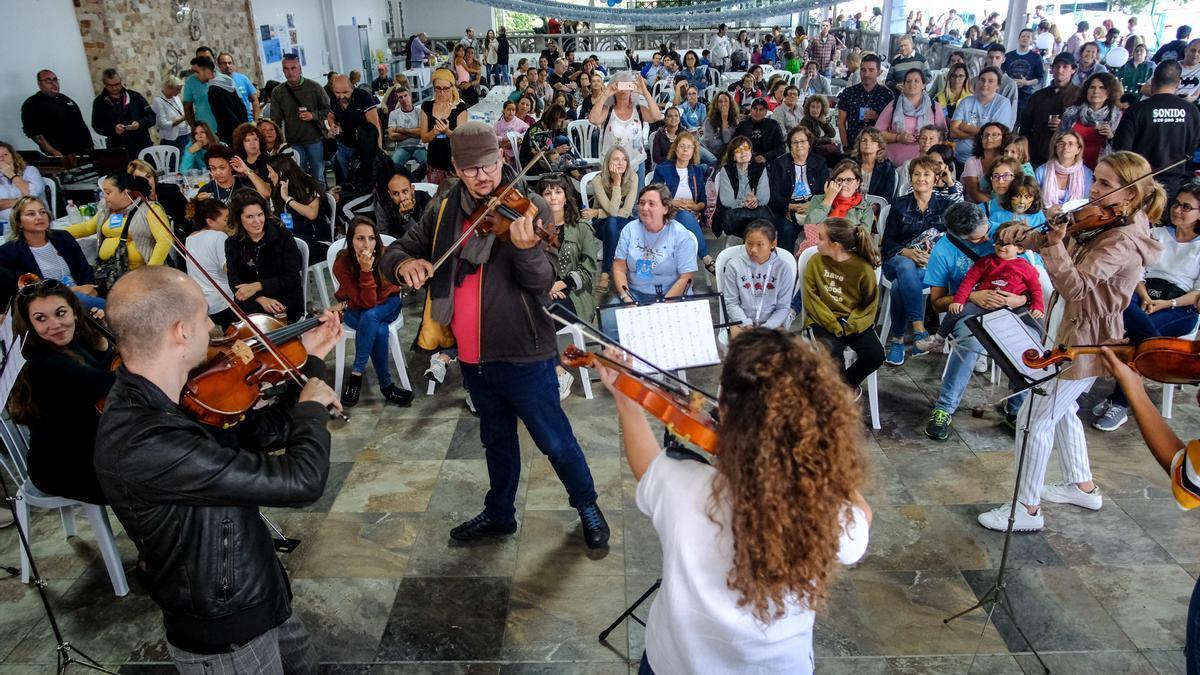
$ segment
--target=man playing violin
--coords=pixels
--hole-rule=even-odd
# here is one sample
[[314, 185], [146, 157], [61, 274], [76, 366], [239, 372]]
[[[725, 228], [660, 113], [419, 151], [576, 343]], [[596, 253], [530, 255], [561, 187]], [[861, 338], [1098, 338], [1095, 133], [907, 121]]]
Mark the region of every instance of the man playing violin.
[[[327, 406], [338, 406], [338, 396], [320, 378], [324, 358], [343, 333], [337, 317], [327, 312], [321, 325], [300, 338], [309, 356], [303, 370], [310, 378], [303, 388], [287, 387], [272, 405], [223, 433], [192, 421], [179, 406], [191, 370], [208, 359], [210, 322], [207, 303], [199, 286], [184, 273], [166, 266], [145, 266], [122, 277], [109, 295], [107, 313], [123, 361], [100, 421], [94, 463], [101, 488], [139, 553], [138, 571], [152, 598], [162, 610], [169, 652], [181, 672], [266, 672], [317, 673], [316, 659], [303, 623], [292, 611], [290, 582], [274, 551], [271, 533], [259, 514], [259, 506], [302, 506], [316, 501], [323, 492], [329, 468], [330, 435], [326, 429]], [[264, 452], [283, 448], [281, 455]]]
[[[399, 281], [413, 288], [429, 287], [417, 346], [430, 351], [457, 345], [464, 381], [480, 417], [480, 432], [491, 482], [480, 514], [452, 529], [449, 535], [460, 542], [516, 532], [515, 499], [521, 468], [517, 421], [523, 421], [541, 452], [546, 455], [567, 491], [570, 505], [579, 512], [588, 547], [606, 547], [610, 530], [596, 502], [597, 496], [588, 463], [560, 404], [556, 367], [557, 344], [554, 324], [542, 307], [556, 278], [553, 263], [557, 253], [538, 237], [545, 234], [541, 219], [524, 216], [512, 220], [505, 238], [485, 233], [472, 236], [437, 270], [430, 261], [440, 259], [472, 225], [471, 216], [485, 204], [485, 200], [509, 180], [493, 129], [481, 122], [461, 124], [451, 138], [452, 162], [458, 179], [429, 206], [421, 220], [385, 251], [379, 268], [389, 283]], [[536, 194], [528, 197], [543, 214], [549, 209]]]

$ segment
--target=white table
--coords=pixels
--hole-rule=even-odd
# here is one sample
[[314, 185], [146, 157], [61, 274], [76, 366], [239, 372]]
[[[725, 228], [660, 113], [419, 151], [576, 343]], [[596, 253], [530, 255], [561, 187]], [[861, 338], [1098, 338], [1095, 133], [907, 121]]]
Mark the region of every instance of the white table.
[[[82, 238], [76, 240], [90, 264], [95, 265], [98, 259], [99, 237], [98, 231], [97, 234], [92, 236]], [[51, 224], [53, 229], [64, 230], [70, 225], [66, 217], [53, 220]]]

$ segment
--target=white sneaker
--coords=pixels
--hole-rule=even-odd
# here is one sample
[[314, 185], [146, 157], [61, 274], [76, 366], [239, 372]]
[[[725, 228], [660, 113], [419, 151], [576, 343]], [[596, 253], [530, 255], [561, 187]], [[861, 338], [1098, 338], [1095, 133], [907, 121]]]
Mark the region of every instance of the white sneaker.
[[1103, 500], [1098, 486], [1090, 493], [1082, 491], [1076, 484], [1059, 482], [1043, 486], [1040, 493], [1042, 500], [1055, 503], [1068, 504], [1091, 510], [1100, 510]]
[[439, 384], [443, 383], [447, 372], [446, 363], [441, 360], [439, 352], [430, 356], [430, 363], [429, 367], [424, 374], [427, 379], [437, 382]]
[[981, 355], [975, 363], [973, 369], [975, 373], [988, 373], [989, 365], [988, 357]]
[[465, 396], [465, 403], [470, 412], [477, 415], [477, 411], [473, 403], [469, 390]]
[[[984, 527], [991, 530], [1002, 532], [1007, 531], [1010, 508], [1011, 504], [1005, 504], [980, 514], [977, 518], [978, 522]], [[1014, 526], [1014, 532], [1033, 532], [1040, 531], [1044, 526], [1044, 519], [1039, 510], [1038, 514], [1030, 515], [1024, 506], [1018, 503], [1015, 515]]]
[[568, 370], [558, 375], [558, 380], [560, 401], [564, 400], [571, 395], [571, 388], [574, 381], [574, 377]]
[[1128, 420], [1128, 407], [1116, 404], [1111, 404], [1101, 417], [1093, 423], [1093, 427], [1099, 430], [1107, 432], [1115, 431], [1125, 424]]
[[1095, 417], [1101, 417], [1105, 415], [1112, 403], [1107, 399], [1102, 399], [1101, 401], [1092, 407], [1091, 412]]

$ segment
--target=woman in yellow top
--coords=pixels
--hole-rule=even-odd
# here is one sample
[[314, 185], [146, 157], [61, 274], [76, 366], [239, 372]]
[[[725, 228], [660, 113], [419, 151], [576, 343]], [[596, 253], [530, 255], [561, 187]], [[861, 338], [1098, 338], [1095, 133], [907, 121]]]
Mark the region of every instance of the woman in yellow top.
[[[123, 173], [106, 176], [101, 183], [104, 198], [98, 203], [96, 215], [88, 220], [68, 227], [67, 231], [77, 239], [92, 236], [100, 237], [98, 256], [100, 261], [108, 260], [116, 252], [123, 228], [129, 219], [129, 225], [126, 236], [130, 270], [146, 265], [163, 265], [171, 249], [171, 237], [164, 224], [169, 222], [165, 212], [157, 202], [146, 201], [142, 207], [134, 209], [131, 191], [144, 195], [150, 194], [151, 188], [145, 178]], [[152, 209], [158, 218], [150, 215], [147, 209]]]

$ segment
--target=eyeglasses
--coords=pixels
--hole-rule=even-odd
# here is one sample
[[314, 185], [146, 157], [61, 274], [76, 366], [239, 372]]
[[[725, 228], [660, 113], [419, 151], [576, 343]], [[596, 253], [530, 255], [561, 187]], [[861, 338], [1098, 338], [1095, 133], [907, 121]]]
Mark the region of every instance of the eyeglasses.
[[841, 177], [833, 179], [832, 183], [833, 182], [840, 185], [854, 183], [860, 180], [856, 177], [850, 176], [852, 177]]
[[1015, 174], [1008, 172], [1002, 173], [994, 173], [990, 176], [992, 181], [1005, 181], [1014, 179]]
[[463, 168], [457, 168], [456, 171], [458, 175], [470, 178], [477, 178], [482, 171], [488, 174], [494, 173], [497, 165], [494, 164], [489, 166], [478, 166]]
[[1177, 202], [1171, 205], [1171, 210], [1177, 209], [1185, 213], [1189, 213], [1199, 209], [1190, 205], [1181, 202]]
[[454, 88], [450, 86], [436, 86], [435, 85], [434, 90], [440, 92], [445, 92], [450, 91]]
[[52, 291], [66, 287], [60, 280], [53, 278], [46, 278], [30, 282], [25, 285], [18, 290], [18, 294], [24, 298], [28, 298], [33, 297], [43, 290], [48, 291]]

